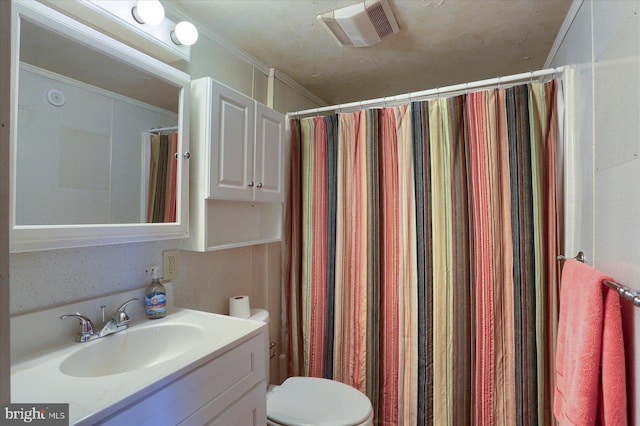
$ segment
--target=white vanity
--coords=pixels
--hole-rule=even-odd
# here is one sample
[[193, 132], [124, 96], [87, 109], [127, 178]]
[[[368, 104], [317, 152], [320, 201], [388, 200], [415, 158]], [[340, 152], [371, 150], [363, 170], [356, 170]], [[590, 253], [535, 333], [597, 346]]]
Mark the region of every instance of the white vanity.
[[74, 338], [77, 321], [58, 321], [60, 315], [70, 312], [95, 312], [101, 303], [113, 308], [126, 300], [143, 295], [139, 290], [12, 318], [12, 401], [18, 403], [70, 403], [70, 424], [91, 425], [157, 424], [214, 425], [266, 425], [266, 327], [264, 323], [186, 309], [170, 308], [167, 317], [156, 320], [143, 319], [142, 301], [133, 305], [131, 311], [132, 324], [127, 330], [85, 343], [75, 343]]
[[[89, 27], [34, 0], [15, 0], [12, 5], [11, 172], [10, 244], [12, 253], [182, 238], [181, 248], [205, 251], [281, 240], [284, 160], [284, 116], [250, 100], [246, 103], [259, 119], [252, 121], [246, 151], [234, 150], [249, 175], [242, 175], [233, 193], [201, 193], [204, 176], [211, 178], [210, 138], [196, 140], [192, 157], [189, 147], [191, 76]], [[140, 289], [22, 315], [11, 317], [11, 398], [13, 403], [69, 403], [69, 424], [152, 425], [159, 424], [266, 425], [267, 327], [264, 323], [197, 311], [169, 307], [167, 317], [155, 320], [143, 319], [144, 291]], [[169, 127], [178, 141], [163, 154], [176, 173], [166, 192], [173, 201], [159, 208], [174, 211], [171, 220], [150, 220], [153, 166], [149, 134]], [[104, 319], [97, 318], [102, 304], [111, 312], [135, 297], [140, 301], [127, 306], [131, 321], [127, 327], [82, 343], [74, 342], [78, 319], [59, 320], [62, 315], [81, 313], [106, 330]], [[189, 164], [194, 164], [193, 201], [189, 206]], [[210, 111], [198, 103], [192, 103], [200, 109], [199, 120]], [[199, 136], [208, 128], [200, 125], [193, 133]], [[234, 141], [225, 139], [226, 150]], [[208, 226], [215, 219], [218, 227]]]

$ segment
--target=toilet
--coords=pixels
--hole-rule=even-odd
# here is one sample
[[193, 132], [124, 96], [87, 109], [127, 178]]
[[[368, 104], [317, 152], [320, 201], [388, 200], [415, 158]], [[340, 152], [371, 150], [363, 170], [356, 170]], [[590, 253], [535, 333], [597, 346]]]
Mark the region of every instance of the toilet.
[[[370, 401], [363, 393], [352, 387], [337, 381], [322, 378], [302, 377], [290, 377], [279, 386], [269, 386], [267, 393], [267, 425], [275, 426], [373, 426], [373, 409]], [[251, 309], [250, 319], [268, 323], [270, 318], [268, 312], [262, 309]]]

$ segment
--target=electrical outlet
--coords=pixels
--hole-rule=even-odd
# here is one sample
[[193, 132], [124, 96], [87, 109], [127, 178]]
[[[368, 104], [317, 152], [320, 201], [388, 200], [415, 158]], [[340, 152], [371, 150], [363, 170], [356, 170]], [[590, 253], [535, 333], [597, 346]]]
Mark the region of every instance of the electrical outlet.
[[177, 278], [178, 262], [178, 250], [168, 250], [163, 252], [163, 280], [169, 280]]

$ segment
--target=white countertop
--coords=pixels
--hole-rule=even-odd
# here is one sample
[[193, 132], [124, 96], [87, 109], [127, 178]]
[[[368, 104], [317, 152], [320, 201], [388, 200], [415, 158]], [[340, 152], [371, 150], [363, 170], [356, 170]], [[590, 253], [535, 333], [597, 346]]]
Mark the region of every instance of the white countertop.
[[[202, 339], [191, 349], [173, 358], [155, 365], [117, 374], [93, 377], [75, 377], [62, 373], [59, 368], [62, 361], [70, 355], [90, 345], [98, 343], [104, 344], [113, 336], [109, 336], [86, 343], [69, 342], [66, 346], [24, 361], [12, 365], [11, 389], [12, 403], [70, 403], [70, 424], [91, 424], [115, 412], [135, 399], [161, 388], [173, 380], [266, 330], [266, 324], [254, 321], [198, 311], [176, 308], [164, 318], [155, 320], [140, 320], [132, 324], [129, 329], [113, 335], [119, 335], [147, 327], [153, 327], [164, 324], [171, 324], [196, 326], [202, 329]], [[139, 357], [145, 357], [145, 353], [140, 353]]]

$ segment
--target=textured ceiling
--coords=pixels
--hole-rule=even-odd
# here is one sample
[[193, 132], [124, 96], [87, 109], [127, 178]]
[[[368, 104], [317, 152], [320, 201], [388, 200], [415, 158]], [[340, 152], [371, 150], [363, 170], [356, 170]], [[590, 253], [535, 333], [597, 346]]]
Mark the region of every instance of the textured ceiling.
[[270, 67], [278, 69], [330, 104], [334, 104], [380, 97], [540, 69], [544, 64], [572, 0], [389, 0], [400, 27], [400, 33], [387, 37], [377, 44], [366, 48], [347, 48], [338, 46], [315, 18], [318, 14], [357, 3], [359, 1], [299, 0], [173, 0], [175, 6], [196, 19], [199, 23]]

